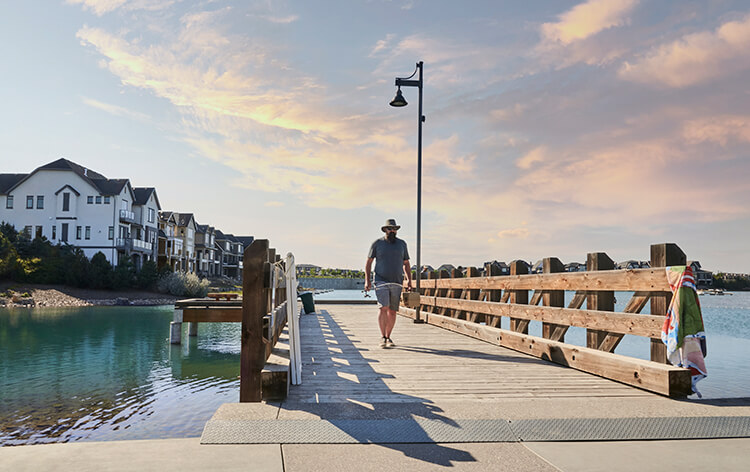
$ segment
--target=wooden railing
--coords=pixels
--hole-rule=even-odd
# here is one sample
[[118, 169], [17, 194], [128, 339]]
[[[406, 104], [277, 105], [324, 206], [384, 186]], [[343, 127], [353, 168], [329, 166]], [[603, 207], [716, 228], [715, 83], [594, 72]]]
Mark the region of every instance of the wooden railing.
[[[196, 335], [198, 322], [241, 322], [240, 387], [240, 402], [259, 402], [263, 398], [278, 398], [289, 385], [289, 354], [283, 359], [270, 361], [275, 346], [287, 324], [288, 318], [286, 272], [285, 262], [290, 259], [282, 260], [274, 248], [269, 248], [269, 240], [255, 240], [245, 249], [244, 258], [242, 298], [238, 300], [194, 299], [180, 300], [175, 303], [175, 319], [172, 323], [171, 342], [178, 345], [181, 341], [182, 322], [190, 322], [189, 335]], [[270, 392], [276, 389], [283, 392]]]
[[[692, 392], [689, 371], [666, 364], [666, 348], [659, 337], [671, 295], [664, 267], [686, 264], [686, 255], [674, 244], [651, 245], [651, 269], [614, 270], [614, 262], [604, 253], [588, 253], [586, 272], [564, 272], [564, 266], [556, 257], [543, 260], [544, 274], [527, 274], [527, 265], [520, 261], [511, 262], [509, 276], [494, 275], [492, 266], [485, 267], [485, 276], [477, 268], [468, 268], [465, 277], [459, 271], [426, 274], [426, 280], [421, 280], [420, 314], [427, 322], [551, 361], [669, 396], [685, 396]], [[614, 354], [615, 349], [625, 334], [650, 338], [650, 361]], [[586, 329], [586, 347], [574, 346], [563, 341], [570, 325]], [[634, 291], [623, 312], [614, 312], [614, 291]], [[542, 337], [529, 336], [528, 327], [531, 320], [542, 321]], [[569, 306], [564, 306], [564, 291], [575, 291]], [[499, 329], [502, 316], [510, 319], [509, 330]], [[400, 313], [415, 317], [416, 311], [401, 306]], [[650, 300], [651, 314], [640, 314]]]
[[262, 384], [261, 373], [287, 321], [287, 292], [285, 284], [279, 283], [279, 279], [273, 276], [272, 266], [277, 263], [283, 268], [281, 257], [275, 253], [275, 249], [269, 249], [269, 240], [254, 240], [244, 251], [241, 346], [240, 385], [240, 402], [259, 402], [262, 398]]

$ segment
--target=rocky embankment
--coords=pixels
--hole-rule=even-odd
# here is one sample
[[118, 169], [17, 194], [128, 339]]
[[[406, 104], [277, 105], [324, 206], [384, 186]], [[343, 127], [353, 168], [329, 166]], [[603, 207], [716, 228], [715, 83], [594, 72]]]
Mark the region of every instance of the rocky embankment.
[[51, 307], [111, 306], [148, 306], [173, 304], [177, 297], [165, 294], [141, 291], [129, 291], [125, 292], [98, 290], [87, 290], [56, 286], [14, 286], [12, 287], [0, 287], [0, 307], [24, 307], [28, 308]]

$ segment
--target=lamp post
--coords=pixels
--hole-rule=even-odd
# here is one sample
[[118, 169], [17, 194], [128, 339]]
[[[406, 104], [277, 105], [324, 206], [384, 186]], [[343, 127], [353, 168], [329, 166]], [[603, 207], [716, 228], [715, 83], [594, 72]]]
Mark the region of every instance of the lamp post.
[[[421, 294], [420, 288], [421, 272], [421, 197], [422, 151], [422, 125], [425, 121], [425, 117], [422, 112], [423, 72], [423, 62], [419, 61], [414, 72], [411, 76], [404, 78], [395, 78], [395, 85], [398, 87], [396, 95], [390, 103], [391, 106], [398, 107], [405, 107], [407, 103], [400, 90], [401, 86], [408, 87], [417, 87], [419, 92], [418, 117], [418, 139], [417, 162], [417, 251], [416, 290], [418, 294]], [[420, 316], [420, 310], [421, 306], [416, 306], [416, 312], [415, 323], [424, 323]], [[419, 72], [418, 79], [411, 79]]]

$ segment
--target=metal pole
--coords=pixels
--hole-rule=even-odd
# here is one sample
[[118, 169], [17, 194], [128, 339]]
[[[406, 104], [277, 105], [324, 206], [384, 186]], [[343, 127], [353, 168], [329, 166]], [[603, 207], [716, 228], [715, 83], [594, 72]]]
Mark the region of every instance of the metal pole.
[[[417, 65], [419, 72], [418, 86], [419, 92], [418, 119], [418, 152], [417, 175], [417, 259], [416, 282], [416, 292], [421, 295], [421, 286], [420, 282], [421, 278], [421, 205], [422, 183], [422, 124], [424, 120], [422, 105], [423, 79], [423, 63], [421, 60]], [[415, 323], [422, 323], [423, 321], [420, 316], [421, 303], [416, 309]]]

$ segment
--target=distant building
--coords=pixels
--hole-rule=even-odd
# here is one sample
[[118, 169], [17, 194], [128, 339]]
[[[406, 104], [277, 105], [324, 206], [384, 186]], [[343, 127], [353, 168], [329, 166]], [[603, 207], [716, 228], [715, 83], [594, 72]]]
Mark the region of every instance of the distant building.
[[80, 248], [89, 259], [98, 252], [103, 253], [109, 262], [115, 266], [128, 258], [138, 269], [147, 260], [155, 260], [154, 246], [156, 231], [155, 221], [149, 221], [148, 216], [159, 211], [159, 203], [154, 188], [134, 189], [128, 179], [110, 179], [99, 173], [66, 159], [62, 158], [37, 168], [28, 174], [0, 174], [0, 220], [10, 223], [28, 239], [44, 237], [54, 244], [68, 244]]
[[687, 263], [691, 268], [693, 272], [697, 288], [707, 288], [713, 286], [713, 273], [709, 271], [703, 270], [699, 261], [688, 261]]

